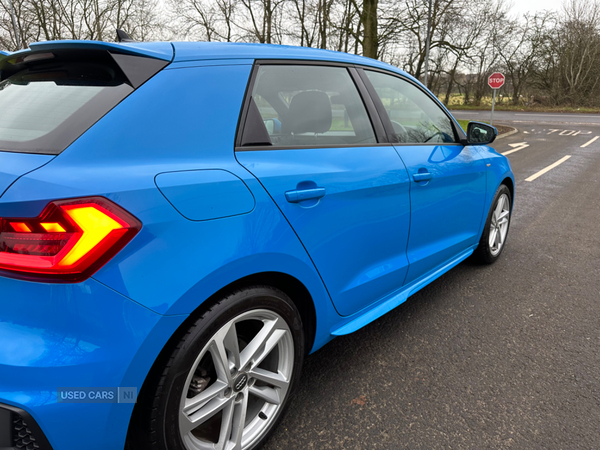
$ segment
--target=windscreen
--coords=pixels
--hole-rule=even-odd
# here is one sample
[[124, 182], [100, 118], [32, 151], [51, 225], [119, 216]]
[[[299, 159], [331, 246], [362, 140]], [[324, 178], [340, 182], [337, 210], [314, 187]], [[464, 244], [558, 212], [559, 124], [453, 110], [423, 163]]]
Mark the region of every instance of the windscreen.
[[0, 151], [5, 151], [46, 154], [57, 154], [61, 152], [98, 120], [134, 90], [116, 65], [90, 62], [64, 62], [51, 61], [23, 68], [0, 81]]

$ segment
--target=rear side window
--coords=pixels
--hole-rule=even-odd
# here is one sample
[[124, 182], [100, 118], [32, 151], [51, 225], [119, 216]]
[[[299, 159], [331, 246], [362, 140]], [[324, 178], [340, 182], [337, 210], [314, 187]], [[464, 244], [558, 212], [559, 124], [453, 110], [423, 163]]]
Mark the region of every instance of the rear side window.
[[3, 69], [0, 84], [0, 151], [51, 154], [57, 154], [61, 152], [91, 126], [134, 90], [125, 75], [108, 53], [105, 53], [95, 60], [69, 61], [50, 54], [41, 56], [32, 64], [15, 62], [9, 71]]
[[392, 124], [397, 142], [404, 143], [455, 143], [454, 129], [451, 120], [437, 104], [425, 93], [409, 82], [397, 77], [368, 70], [364, 72], [373, 86], [385, 109]]
[[[251, 103], [241, 145], [306, 146], [346, 145], [376, 143], [376, 138], [368, 114], [356, 87], [346, 68], [323, 66], [281, 65], [261, 65], [258, 71], [252, 93]], [[264, 126], [267, 133], [257, 133], [255, 128]], [[262, 134], [263, 139], [246, 139], [251, 135], [257, 136]], [[260, 119], [251, 116], [260, 114]]]

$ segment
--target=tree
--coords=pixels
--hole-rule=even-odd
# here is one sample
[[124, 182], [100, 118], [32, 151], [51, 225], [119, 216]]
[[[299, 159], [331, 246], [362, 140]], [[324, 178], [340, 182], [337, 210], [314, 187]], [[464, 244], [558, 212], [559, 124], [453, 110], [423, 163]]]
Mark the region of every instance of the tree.
[[509, 83], [512, 87], [512, 101], [514, 105], [518, 104], [520, 95], [530, 77], [534, 72], [540, 56], [544, 41], [546, 24], [549, 19], [548, 13], [540, 13], [532, 16], [526, 13], [523, 20], [505, 20], [501, 22], [503, 31], [497, 35], [495, 42], [495, 48], [502, 62]]

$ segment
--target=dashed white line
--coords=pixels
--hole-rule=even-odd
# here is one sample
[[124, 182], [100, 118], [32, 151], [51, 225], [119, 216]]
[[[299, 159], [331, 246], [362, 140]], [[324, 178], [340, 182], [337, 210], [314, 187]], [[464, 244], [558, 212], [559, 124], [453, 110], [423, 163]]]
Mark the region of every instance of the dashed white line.
[[597, 136], [593, 138], [589, 141], [580, 147], [583, 148], [584, 148], [591, 144], [600, 138], [600, 136]]
[[526, 179], [524, 180], [528, 182], [529, 182], [533, 181], [561, 164], [571, 158], [571, 155], [567, 155], [556, 162], [547, 167], [543, 169]]

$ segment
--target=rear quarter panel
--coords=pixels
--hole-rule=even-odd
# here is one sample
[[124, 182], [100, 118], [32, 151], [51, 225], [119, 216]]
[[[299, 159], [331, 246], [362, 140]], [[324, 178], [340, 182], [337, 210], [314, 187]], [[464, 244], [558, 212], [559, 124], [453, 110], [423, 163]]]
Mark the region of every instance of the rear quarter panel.
[[[234, 156], [234, 138], [244, 94], [252, 66], [245, 61], [229, 61], [225, 65], [163, 70], [115, 108], [48, 165], [21, 178], [0, 199], [0, 215], [36, 216], [50, 200], [91, 195], [104, 195], [136, 216], [143, 224], [142, 230], [120, 253], [94, 275], [94, 279], [160, 314], [189, 314], [214, 292], [243, 276], [266, 271], [279, 271], [294, 276], [306, 286], [313, 297], [318, 317], [337, 317], [327, 293], [309, 257], [291, 228], [257, 180], [237, 163]], [[189, 221], [175, 209], [156, 187], [155, 178], [160, 173], [221, 168], [244, 182], [255, 198], [255, 207], [248, 213], [212, 220]], [[318, 321], [317, 335], [322, 334], [325, 343], [329, 335], [324, 321]]]

